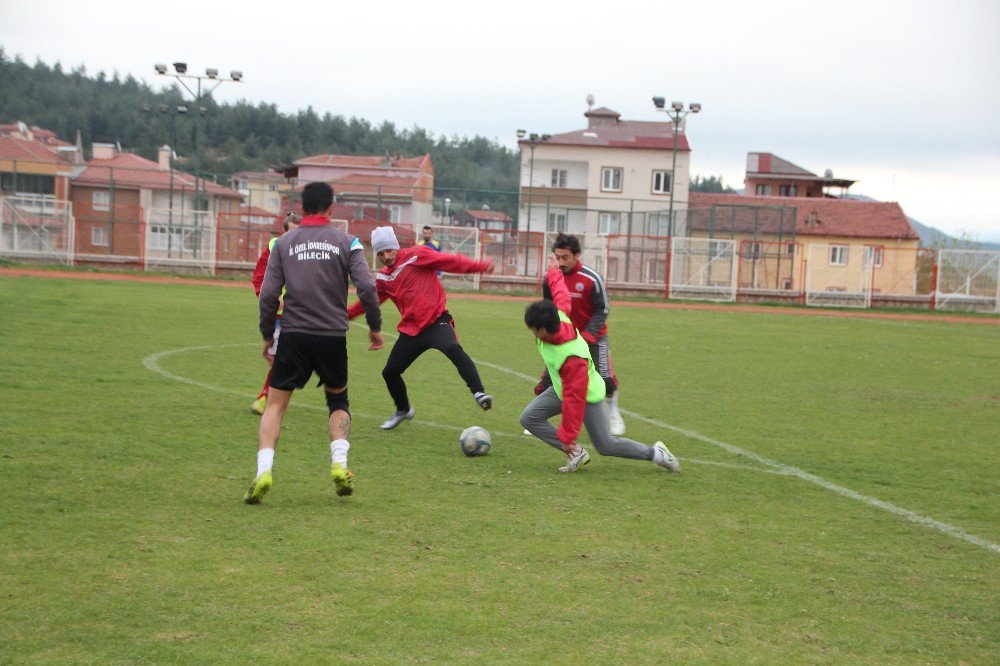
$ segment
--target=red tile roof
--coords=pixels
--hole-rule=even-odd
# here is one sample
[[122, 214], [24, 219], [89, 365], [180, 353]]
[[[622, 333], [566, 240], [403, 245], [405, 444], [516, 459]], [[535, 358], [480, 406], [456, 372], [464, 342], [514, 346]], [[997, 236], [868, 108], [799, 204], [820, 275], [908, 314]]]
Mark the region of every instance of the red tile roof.
[[338, 197], [354, 195], [377, 195], [410, 198], [414, 197], [418, 180], [418, 176], [405, 176], [397, 177], [362, 174], [351, 174], [338, 179], [329, 181]]
[[[0, 124], [0, 135], [5, 135], [18, 136], [26, 140], [33, 140], [46, 145], [54, 147], [71, 147], [74, 145], [58, 138], [54, 131], [34, 126], [28, 126], [22, 123], [13, 123], [9, 124]], [[26, 129], [31, 138], [22, 131]]]
[[869, 202], [831, 198], [781, 197], [753, 196], [691, 192], [689, 197], [691, 230], [706, 231], [710, 223], [707, 215], [701, 214], [698, 209], [707, 209], [713, 206], [737, 207], [721, 222], [718, 214], [711, 224], [728, 224], [735, 232], [777, 233], [778, 216], [774, 213], [761, 216], [752, 212], [749, 206], [770, 207], [770, 211], [778, 211], [779, 207], [793, 207], [797, 210], [795, 230], [797, 235], [844, 237], [868, 237], [898, 240], [919, 240], [918, 235], [897, 202]]
[[[581, 130], [551, 136], [545, 143], [553, 145], [583, 146], [664, 150], [673, 150], [674, 142], [673, 124], [668, 122], [638, 121], [617, 121]], [[691, 151], [685, 134], [678, 134], [677, 139], [677, 151]], [[526, 144], [527, 140], [521, 140], [518, 144]]]
[[510, 221], [513, 219], [506, 214], [500, 211], [468, 210], [464, 212], [469, 216], [482, 221]]
[[[817, 175], [788, 161], [770, 153], [753, 153], [748, 153], [748, 160], [747, 173], [768, 174], [796, 176], [804, 176], [817, 178]], [[750, 169], [755, 159], [757, 164], [755, 170]]]
[[363, 156], [320, 154], [295, 160], [293, 164], [300, 166], [322, 166], [356, 168], [386, 168], [424, 170], [425, 166], [430, 166], [430, 155], [426, 154], [420, 157], [408, 158], [391, 158], [384, 156]]
[[[161, 169], [158, 163], [131, 153], [121, 153], [110, 159], [92, 159], [84, 170], [74, 181], [75, 185], [107, 186], [113, 177], [114, 187], [130, 189], [170, 190], [171, 185], [171, 177], [169, 169]], [[174, 169], [172, 185], [174, 189], [195, 189], [195, 176]], [[207, 192], [220, 197], [243, 199], [237, 191], [223, 187], [209, 181], [201, 181]]]
[[285, 176], [281, 173], [272, 171], [264, 172], [243, 171], [232, 174], [234, 179], [238, 179], [252, 181], [262, 181], [267, 182], [284, 183], [286, 180]]
[[276, 214], [262, 208], [253, 206], [240, 206], [240, 215], [247, 216], [245, 215], [261, 217], [277, 217]]
[[55, 145], [48, 145], [43, 142], [32, 140], [18, 136], [0, 133], [0, 159], [9, 160], [19, 160], [70, 166], [71, 162], [58, 152]]
[[760, 153], [752, 152], [747, 154], [747, 162], [746, 179], [764, 180], [771, 179], [812, 181], [825, 185], [836, 186], [848, 188], [857, 181], [847, 179], [835, 178], [831, 175], [819, 176], [771, 153]]

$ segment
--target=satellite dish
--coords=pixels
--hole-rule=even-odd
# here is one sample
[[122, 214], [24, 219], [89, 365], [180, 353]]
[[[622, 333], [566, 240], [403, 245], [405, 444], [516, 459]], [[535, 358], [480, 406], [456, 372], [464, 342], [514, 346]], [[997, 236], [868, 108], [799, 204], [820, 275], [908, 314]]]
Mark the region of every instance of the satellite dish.
[[832, 179], [833, 177], [833, 173], [832, 169], [827, 168], [824, 173], [824, 177], [828, 179]]
[[586, 98], [586, 101], [588, 105], [588, 109], [593, 106], [595, 102], [595, 98], [593, 94], [588, 94]]

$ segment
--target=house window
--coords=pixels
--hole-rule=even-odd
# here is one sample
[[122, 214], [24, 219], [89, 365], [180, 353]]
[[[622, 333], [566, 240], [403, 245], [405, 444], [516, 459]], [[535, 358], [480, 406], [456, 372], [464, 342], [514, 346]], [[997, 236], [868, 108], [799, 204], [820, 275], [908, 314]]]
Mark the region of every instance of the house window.
[[606, 235], [619, 233], [620, 219], [620, 213], [601, 213], [599, 217], [599, 234]]
[[110, 209], [111, 199], [111, 195], [110, 191], [101, 190], [92, 192], [92, 208], [96, 211], [107, 211]]
[[278, 198], [276, 197], [271, 197], [269, 198], [268, 199], [268, 206], [272, 208], [276, 208], [279, 206], [280, 202]]
[[183, 249], [184, 239], [184, 233], [182, 228], [176, 227], [171, 230], [167, 226], [161, 225], [154, 225], [150, 227], [150, 237], [149, 248], [152, 250], [179, 250]]
[[761, 256], [762, 247], [760, 242], [743, 243], [743, 257], [749, 259], [758, 260]]
[[0, 191], [19, 194], [32, 194], [52, 197], [55, 193], [55, 176], [2, 172], [0, 176]]
[[791, 256], [795, 256], [796, 243], [792, 242], [786, 244], [786, 255]]
[[279, 190], [279, 186], [276, 184], [269, 184], [268, 186], [268, 190], [273, 192], [277, 192]]
[[727, 243], [722, 240], [710, 240], [708, 249], [710, 258], [713, 259], [721, 257], [725, 254]]
[[567, 185], [567, 170], [552, 169], [551, 187], [556, 188], [565, 188]]
[[618, 167], [603, 167], [602, 172], [601, 191], [622, 192], [622, 168]]
[[109, 247], [109, 236], [107, 227], [103, 226], [92, 226], [91, 245], [99, 247]]
[[830, 246], [829, 251], [829, 265], [836, 266], [846, 266], [848, 262], [848, 246]]
[[782, 289], [786, 290], [790, 290], [793, 288], [792, 279], [790, 278], [782, 278]]
[[549, 213], [547, 224], [547, 232], [566, 232], [566, 215], [563, 213]]
[[653, 236], [669, 236], [670, 232], [669, 219], [669, 215], [665, 214], [654, 214], [648, 214], [647, 230], [647, 234]]
[[389, 222], [397, 224], [401, 223], [402, 219], [402, 207], [399, 205], [391, 205], [388, 207], [389, 211]]
[[164, 250], [168, 249], [168, 231], [166, 227], [160, 226], [150, 226], [150, 238], [149, 247], [153, 250]]
[[864, 249], [864, 266], [867, 267], [874, 265], [876, 267], [881, 267], [883, 262], [883, 247], [878, 247], [866, 246]]
[[652, 193], [657, 194], [669, 194], [671, 190], [672, 180], [670, 172], [662, 170], [654, 170], [652, 173]]
[[788, 197], [789, 196], [793, 197], [797, 195], [797, 186], [793, 184], [794, 185], [783, 185], [779, 186], [779, 195]]
[[771, 189], [770, 185], [762, 184], [757, 184], [755, 190], [755, 194], [761, 196], [769, 196], [771, 193]]
[[665, 280], [666, 270], [666, 261], [659, 259], [651, 259], [644, 262], [645, 283], [661, 283]]

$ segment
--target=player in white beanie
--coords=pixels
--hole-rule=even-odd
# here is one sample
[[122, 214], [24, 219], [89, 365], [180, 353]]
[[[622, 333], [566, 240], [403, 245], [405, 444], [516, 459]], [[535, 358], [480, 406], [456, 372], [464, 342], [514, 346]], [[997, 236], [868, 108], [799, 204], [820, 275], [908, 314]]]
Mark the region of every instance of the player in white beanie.
[[394, 232], [393, 228], [388, 226], [374, 228], [371, 238], [373, 250], [376, 256], [381, 252], [388, 250], [399, 250], [400, 246]]
[[[474, 362], [459, 344], [453, 319], [447, 308], [446, 296], [437, 272], [464, 273], [483, 273], [492, 269], [492, 259], [476, 260], [461, 255], [439, 252], [425, 245], [401, 249], [392, 226], [374, 228], [371, 237], [372, 248], [383, 268], [377, 273], [375, 281], [380, 304], [390, 298], [402, 314], [397, 328], [400, 334], [390, 353], [382, 373], [397, 410], [380, 427], [389, 430], [414, 417], [415, 411], [410, 404], [402, 375], [421, 354], [430, 348], [444, 353], [455, 366], [480, 408], [486, 410], [492, 408], [493, 398], [486, 393]], [[365, 310], [359, 300], [348, 309], [348, 316], [353, 319]]]

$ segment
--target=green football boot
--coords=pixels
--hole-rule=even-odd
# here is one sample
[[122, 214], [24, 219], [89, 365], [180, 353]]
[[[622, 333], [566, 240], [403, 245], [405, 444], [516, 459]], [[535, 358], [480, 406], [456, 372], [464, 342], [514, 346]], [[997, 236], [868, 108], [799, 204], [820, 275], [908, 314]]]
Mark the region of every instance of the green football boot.
[[260, 503], [265, 493], [270, 489], [273, 484], [272, 474], [270, 471], [266, 471], [254, 479], [244, 497], [244, 503], [255, 505]]
[[337, 496], [347, 496], [353, 494], [353, 485], [354, 473], [339, 463], [333, 463], [329, 474], [335, 485]]

